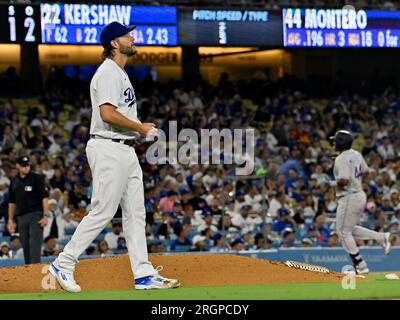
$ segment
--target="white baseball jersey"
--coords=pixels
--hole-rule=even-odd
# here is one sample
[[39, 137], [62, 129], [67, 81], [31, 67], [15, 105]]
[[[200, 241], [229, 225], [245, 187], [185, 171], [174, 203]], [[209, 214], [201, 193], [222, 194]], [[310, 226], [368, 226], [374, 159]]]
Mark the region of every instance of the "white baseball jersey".
[[135, 92], [126, 72], [121, 68], [111, 59], [106, 59], [97, 70], [90, 83], [90, 92], [92, 107], [92, 115], [90, 133], [96, 135], [106, 138], [115, 139], [131, 139], [139, 136], [135, 132], [116, 127], [104, 122], [100, 115], [100, 106], [107, 103], [116, 107], [116, 110], [129, 119], [136, 122], [141, 123], [137, 117], [137, 109]]
[[368, 171], [368, 167], [366, 163], [361, 154], [357, 151], [351, 149], [343, 152], [335, 159], [334, 170], [334, 174], [336, 181], [343, 179], [349, 180], [349, 182], [346, 186], [342, 188], [338, 186], [336, 189], [336, 197], [342, 196], [353, 193], [363, 191], [362, 186], [362, 174]]

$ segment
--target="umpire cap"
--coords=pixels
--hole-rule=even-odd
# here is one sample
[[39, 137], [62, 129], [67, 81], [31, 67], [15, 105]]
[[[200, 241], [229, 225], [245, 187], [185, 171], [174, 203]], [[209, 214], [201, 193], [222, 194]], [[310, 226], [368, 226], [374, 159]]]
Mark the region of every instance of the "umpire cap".
[[342, 151], [349, 150], [351, 147], [353, 142], [353, 138], [350, 132], [345, 130], [340, 130], [336, 132], [335, 136], [330, 137], [330, 141], [332, 141], [335, 147], [338, 151]]

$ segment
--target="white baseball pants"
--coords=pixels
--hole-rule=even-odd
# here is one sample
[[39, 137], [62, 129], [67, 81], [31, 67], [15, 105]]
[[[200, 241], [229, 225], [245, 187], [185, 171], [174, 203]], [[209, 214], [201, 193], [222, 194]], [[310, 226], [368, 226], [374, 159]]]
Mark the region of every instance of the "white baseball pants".
[[69, 273], [73, 272], [79, 257], [95, 239], [114, 216], [120, 203], [122, 210], [122, 223], [130, 260], [135, 279], [151, 275], [158, 274], [148, 259], [147, 245], [145, 234], [145, 216], [143, 180], [142, 171], [134, 148], [123, 144], [95, 137], [95, 139], [90, 139], [86, 148], [87, 157], [92, 172], [93, 188], [90, 213], [82, 219], [70, 241], [56, 260], [55, 264], [61, 271]]

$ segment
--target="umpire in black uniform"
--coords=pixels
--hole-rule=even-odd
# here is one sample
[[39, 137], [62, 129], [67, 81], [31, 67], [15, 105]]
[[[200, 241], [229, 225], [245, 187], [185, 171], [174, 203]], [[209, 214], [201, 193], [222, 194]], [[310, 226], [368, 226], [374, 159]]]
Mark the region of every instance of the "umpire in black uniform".
[[[47, 225], [48, 205], [48, 192], [45, 186], [44, 179], [39, 175], [30, 171], [30, 160], [28, 156], [23, 156], [18, 158], [16, 167], [18, 171], [18, 175], [12, 179], [9, 190], [8, 220], [7, 227], [11, 235], [15, 232], [17, 225], [20, 237], [23, 248], [25, 261], [26, 264], [39, 263], [41, 254], [41, 248], [43, 241], [43, 228]], [[17, 224], [15, 223], [14, 216], [16, 219]]]

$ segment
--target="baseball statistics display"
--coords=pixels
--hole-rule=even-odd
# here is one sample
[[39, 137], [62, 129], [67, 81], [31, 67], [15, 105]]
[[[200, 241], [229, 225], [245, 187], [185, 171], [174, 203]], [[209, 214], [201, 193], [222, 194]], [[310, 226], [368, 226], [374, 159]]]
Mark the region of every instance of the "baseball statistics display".
[[26, 5], [0, 4], [0, 43], [40, 43], [41, 39], [40, 24], [40, 9], [38, 6], [30, 5]]
[[283, 19], [284, 47], [340, 47], [367, 48], [396, 48], [400, 46], [399, 40], [400, 32], [400, 11], [379, 11], [336, 9], [283, 9]]
[[194, 9], [187, 9], [181, 8], [178, 15], [179, 37], [179, 43], [183, 45], [222, 46], [265, 46], [282, 47], [282, 20], [280, 12], [244, 10], [216, 10]]
[[175, 46], [178, 44], [177, 19], [176, 7], [144, 7], [127, 5], [85, 4], [63, 4], [59, 3], [55, 4], [43, 3], [41, 7], [42, 35], [42, 42], [49, 44], [99, 44], [100, 33], [104, 26], [110, 22], [117, 21], [125, 25], [130, 25], [134, 24], [137, 26], [133, 33], [136, 45], [157, 46]]

